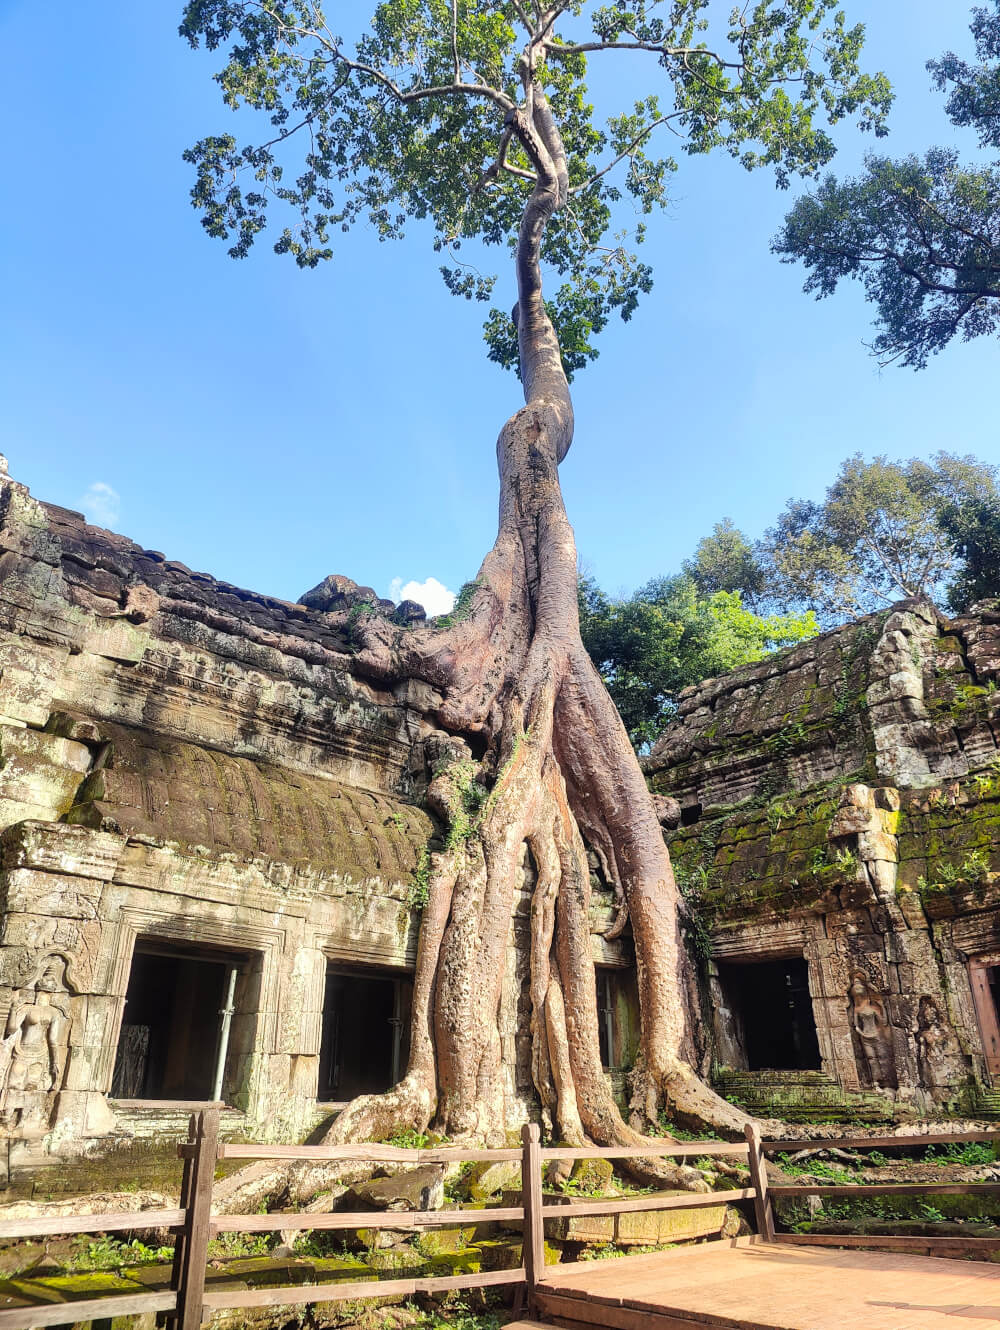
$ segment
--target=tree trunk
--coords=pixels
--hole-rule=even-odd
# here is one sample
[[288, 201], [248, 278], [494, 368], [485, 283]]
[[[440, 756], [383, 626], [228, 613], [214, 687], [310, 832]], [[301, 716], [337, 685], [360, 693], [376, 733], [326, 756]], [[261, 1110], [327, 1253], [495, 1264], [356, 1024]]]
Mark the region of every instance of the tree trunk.
[[[433, 1127], [449, 1136], [492, 1143], [503, 1139], [508, 1120], [500, 1063], [498, 1005], [525, 845], [538, 871], [531, 912], [530, 991], [533, 1077], [546, 1123], [559, 1141], [622, 1144], [640, 1139], [634, 1127], [655, 1123], [662, 1109], [678, 1119], [741, 1132], [746, 1118], [703, 1086], [685, 1057], [693, 1047], [676, 887], [653, 804], [621, 720], [581, 642], [577, 608], [577, 563], [574, 539], [562, 498], [557, 469], [572, 442], [573, 412], [557, 339], [543, 301], [539, 259], [544, 226], [566, 198], [566, 161], [545, 99], [535, 88], [512, 126], [534, 165], [538, 180], [522, 218], [517, 255], [518, 303], [515, 310], [525, 404], [505, 425], [497, 442], [501, 515], [496, 543], [482, 565], [467, 617], [447, 629], [398, 632], [384, 620], [368, 620], [357, 666], [379, 678], [419, 677], [439, 688], [445, 697], [438, 716], [446, 758], [433, 776], [428, 800], [450, 827], [446, 848], [434, 856], [418, 949], [409, 1068], [402, 1082], [387, 1094], [356, 1099], [336, 1120], [328, 1141], [381, 1138], [402, 1127]], [[595, 982], [588, 919], [590, 880], [586, 844], [597, 853], [631, 920], [638, 966], [641, 1040], [629, 1128], [615, 1107], [600, 1062]], [[693, 1170], [675, 1169], [666, 1176], [690, 1184]]]

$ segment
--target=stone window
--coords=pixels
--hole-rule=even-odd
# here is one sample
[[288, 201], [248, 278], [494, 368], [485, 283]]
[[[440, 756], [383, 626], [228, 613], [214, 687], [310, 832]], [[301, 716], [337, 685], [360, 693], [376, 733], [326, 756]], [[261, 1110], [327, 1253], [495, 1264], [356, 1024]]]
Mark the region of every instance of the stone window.
[[727, 1019], [732, 1023], [726, 1042], [738, 1050], [744, 1070], [819, 1070], [821, 1065], [815, 1022], [808, 985], [808, 968], [806, 960], [800, 956], [752, 962], [719, 962], [717, 966]]
[[346, 1102], [358, 1095], [385, 1091], [400, 1079], [405, 1069], [407, 1055], [411, 985], [408, 977], [391, 971], [346, 969], [331, 962], [327, 969], [323, 1015], [318, 1097], [323, 1102]]
[[187, 1101], [233, 1101], [238, 1089], [232, 1069], [236, 1062], [233, 1034], [246, 1024], [247, 1014], [242, 1011], [246, 976], [252, 967], [248, 954], [215, 948], [187, 947], [152, 938], [139, 938], [134, 950], [112, 1081], [111, 1096], [124, 1100]]

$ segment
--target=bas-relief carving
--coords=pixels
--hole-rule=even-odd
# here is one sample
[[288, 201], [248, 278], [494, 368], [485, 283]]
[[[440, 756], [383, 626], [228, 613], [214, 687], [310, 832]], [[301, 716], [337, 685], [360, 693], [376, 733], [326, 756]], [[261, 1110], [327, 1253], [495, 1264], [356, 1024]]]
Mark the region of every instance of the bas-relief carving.
[[848, 995], [850, 1023], [862, 1056], [861, 1073], [871, 1086], [886, 1089], [897, 1089], [897, 1079], [892, 1032], [883, 998], [872, 986], [866, 976], [858, 970], [852, 976]]
[[49, 1126], [54, 1096], [62, 1086], [72, 1020], [68, 1002], [72, 991], [69, 975], [69, 958], [61, 952], [48, 952], [37, 959], [33, 976], [25, 986], [14, 993], [0, 1048], [0, 1125], [10, 1134], [25, 1139], [37, 1139], [44, 1135]]
[[957, 1040], [948, 1025], [939, 1005], [933, 997], [926, 995], [920, 998], [918, 1008], [918, 1027], [916, 1036], [917, 1056], [921, 1085], [927, 1088], [952, 1085], [966, 1072]]

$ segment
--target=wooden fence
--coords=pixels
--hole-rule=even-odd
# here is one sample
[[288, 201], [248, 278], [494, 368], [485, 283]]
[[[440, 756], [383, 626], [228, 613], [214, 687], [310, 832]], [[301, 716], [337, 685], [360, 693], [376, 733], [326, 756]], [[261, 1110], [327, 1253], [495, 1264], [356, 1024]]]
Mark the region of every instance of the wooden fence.
[[[545, 1279], [544, 1224], [547, 1219], [718, 1206], [736, 1201], [754, 1201], [759, 1241], [870, 1247], [914, 1246], [914, 1239], [776, 1233], [773, 1198], [810, 1195], [846, 1196], [1000, 1193], [1000, 1184], [772, 1185], [766, 1179], [766, 1157], [781, 1150], [896, 1147], [1000, 1139], [1000, 1130], [993, 1133], [815, 1140], [762, 1140], [757, 1126], [748, 1125], [745, 1142], [704, 1141], [680, 1143], [666, 1140], [639, 1147], [542, 1148], [537, 1124], [523, 1127], [521, 1149], [471, 1150], [456, 1148], [404, 1149], [385, 1145], [301, 1146], [225, 1144], [218, 1141], [219, 1113], [214, 1107], [192, 1116], [188, 1142], [178, 1147], [184, 1166], [180, 1208], [0, 1222], [0, 1239], [161, 1228], [177, 1232], [170, 1290], [0, 1310], [0, 1330], [25, 1330], [153, 1312], [164, 1314], [174, 1330], [196, 1330], [216, 1310], [261, 1308], [508, 1285], [525, 1285], [530, 1303], [535, 1287]], [[211, 1237], [224, 1232], [326, 1231], [365, 1228], [419, 1230], [456, 1223], [470, 1224], [520, 1220], [522, 1227], [522, 1265], [516, 1269], [446, 1277], [414, 1277], [214, 1291], [206, 1287], [207, 1248]], [[352, 1161], [415, 1165], [435, 1163], [520, 1161], [522, 1184], [520, 1206], [397, 1212], [294, 1212], [242, 1215], [211, 1215], [216, 1160], [220, 1159], [334, 1163]], [[551, 1160], [694, 1157], [730, 1157], [748, 1162], [752, 1186], [720, 1192], [545, 1202], [541, 1166]], [[998, 1248], [997, 1239], [917, 1239], [918, 1244], [953, 1254], [960, 1244], [972, 1251]]]
[[[923, 1148], [931, 1145], [987, 1142], [1000, 1143], [1000, 1130], [989, 1132], [885, 1136], [881, 1137], [842, 1137], [810, 1140], [794, 1139], [771, 1139], [760, 1142], [760, 1163], [753, 1176], [757, 1191], [756, 1206], [759, 1234], [768, 1242], [814, 1246], [854, 1247], [872, 1250], [923, 1252], [946, 1256], [983, 1255], [1000, 1249], [1000, 1237], [960, 1237], [785, 1233], [775, 1232], [773, 1202], [775, 1198], [795, 1199], [810, 1195], [833, 1198], [871, 1198], [895, 1196], [974, 1195], [1000, 1195], [1000, 1183], [930, 1183], [834, 1184], [804, 1183], [776, 1186], [768, 1184], [762, 1164], [765, 1156], [788, 1150], [855, 1149], [870, 1151], [882, 1148]], [[751, 1150], [751, 1169], [754, 1162]]]

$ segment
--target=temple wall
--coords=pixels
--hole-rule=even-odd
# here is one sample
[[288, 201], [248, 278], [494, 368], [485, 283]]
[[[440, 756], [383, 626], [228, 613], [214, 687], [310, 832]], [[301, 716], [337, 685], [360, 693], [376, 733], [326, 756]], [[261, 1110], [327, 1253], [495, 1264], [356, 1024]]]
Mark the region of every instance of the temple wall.
[[[218, 1073], [228, 1126], [259, 1139], [300, 1139], [331, 1111], [330, 1046], [370, 1016], [350, 993], [393, 991], [393, 1072], [405, 1057], [406, 1008], [420, 920], [413, 891], [441, 831], [420, 803], [440, 743], [435, 690], [411, 681], [391, 690], [357, 671], [347, 615], [258, 595], [230, 586], [85, 522], [81, 515], [38, 502], [0, 469], [0, 1130], [0, 1180], [82, 1152], [103, 1150], [177, 1120], [185, 1066], [209, 1069], [223, 1012], [228, 1033]], [[500, 1013], [508, 1096], [528, 1109], [532, 1095], [525, 983], [531, 881], [525, 879], [514, 921]], [[170, 998], [193, 1033], [160, 1052], [162, 1086], [149, 1101], [135, 1090], [139, 1068], [156, 1054], [158, 1011]], [[594, 902], [594, 959], [619, 971], [630, 963], [628, 940], [607, 943], [599, 934], [612, 915], [611, 894], [597, 890]], [[348, 990], [339, 1033], [324, 1021], [331, 972], [389, 987]], [[370, 601], [373, 594], [335, 577], [327, 599]], [[178, 991], [156, 993], [165, 974]], [[129, 989], [144, 966], [145, 990]]]
[[[1000, 960], [1000, 605], [950, 620], [922, 601], [907, 602], [685, 692], [676, 718], [645, 761], [652, 789], [679, 800], [681, 825], [666, 834], [678, 877], [689, 902], [689, 926], [706, 960], [707, 1022], [713, 1026], [717, 1083], [761, 1111], [882, 1117], [945, 1111], [994, 1112], [993, 1078], [1000, 1074], [994, 1004], [989, 987], [993, 959]], [[794, 992], [796, 960], [805, 960], [818, 1058], [806, 1051], [793, 1066], [753, 1068], [746, 1025], [766, 1019], [766, 1013], [736, 1010], [743, 965], [785, 964], [795, 1024], [804, 1022]]]

